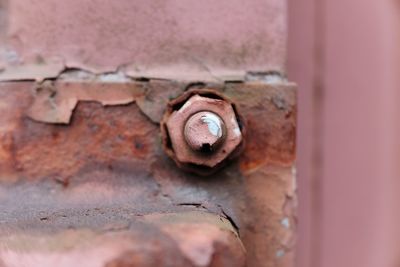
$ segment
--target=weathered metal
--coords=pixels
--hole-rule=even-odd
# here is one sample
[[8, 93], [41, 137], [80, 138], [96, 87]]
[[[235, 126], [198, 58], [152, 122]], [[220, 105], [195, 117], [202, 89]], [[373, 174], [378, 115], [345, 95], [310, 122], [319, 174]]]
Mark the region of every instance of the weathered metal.
[[[213, 173], [225, 165], [228, 161], [239, 155], [243, 148], [243, 141], [242, 132], [244, 132], [244, 123], [233, 103], [221, 94], [214, 90], [208, 88], [199, 90], [190, 90], [168, 104], [168, 108], [161, 123], [161, 128], [163, 135], [163, 140], [164, 148], [168, 155], [176, 162], [178, 166], [186, 170], [202, 175], [208, 175]], [[202, 116], [212, 116], [214, 125], [208, 123], [204, 123]], [[209, 127], [214, 127], [214, 135]]]
[[[150, 1], [136, 0], [106, 1], [102, 0], [38, 1], [12, 0], [0, 5], [0, 40], [3, 45], [0, 54], [0, 265], [44, 267], [65, 265], [92, 267], [136, 266], [243, 267], [291, 267], [293, 234], [296, 223], [294, 209], [296, 204], [294, 176], [295, 128], [295, 87], [284, 80], [287, 29], [286, 0], [206, 0], [200, 1], [154, 0]], [[215, 172], [208, 177], [199, 178], [196, 174], [182, 171], [163, 150], [162, 120], [170, 101], [195, 89], [202, 93], [209, 89], [224, 100], [235, 104], [234, 113], [238, 118], [242, 140], [229, 156], [212, 168]], [[218, 152], [230, 141], [227, 134], [215, 148]], [[196, 139], [188, 132], [186, 141]], [[233, 158], [242, 149], [239, 157]]]
[[[106, 261], [117, 258], [114, 266], [125, 266], [139, 254], [145, 262], [150, 258], [164, 257], [168, 263], [175, 262], [177, 266], [235, 266], [229, 259], [236, 263], [242, 263], [233, 254], [241, 257], [240, 243], [238, 239], [231, 239], [237, 231], [246, 251], [246, 264], [250, 267], [270, 267], [289, 266], [293, 258], [293, 235], [295, 228], [295, 183], [293, 170], [295, 154], [295, 89], [293, 84], [235, 83], [195, 85], [169, 81], [132, 82], [126, 83], [73, 82], [56, 80], [48, 87], [32, 82], [8, 82], [0, 84], [0, 175], [0, 258], [7, 267], [11, 258], [21, 265], [28, 259], [38, 256], [37, 266], [54, 266], [52, 258], [69, 259], [70, 266], [81, 264], [83, 254], [86, 266], [105, 266], [104, 256], [113, 253]], [[245, 145], [243, 153], [209, 178], [199, 179], [197, 175], [183, 172], [163, 153], [159, 123], [169, 102], [194, 87], [199, 91], [211, 88], [233, 102], [246, 123]], [[220, 231], [214, 227], [215, 221], [198, 225], [202, 220], [197, 217], [189, 216], [176, 226], [161, 226], [147, 232], [147, 223], [140, 220], [160, 214], [187, 214], [202, 212], [200, 217], [222, 220], [234, 230]], [[187, 258], [200, 250], [184, 250], [187, 244], [197, 244], [202, 240], [208, 244], [201, 248], [213, 259], [212, 263], [201, 265]], [[169, 232], [169, 238], [159, 232], [161, 228]], [[8, 240], [14, 240], [20, 246], [11, 246]], [[191, 242], [187, 240], [195, 234], [199, 238]], [[106, 237], [90, 238], [93, 233]], [[40, 244], [47, 244], [49, 249], [43, 249]], [[221, 248], [218, 240], [226, 240]]]

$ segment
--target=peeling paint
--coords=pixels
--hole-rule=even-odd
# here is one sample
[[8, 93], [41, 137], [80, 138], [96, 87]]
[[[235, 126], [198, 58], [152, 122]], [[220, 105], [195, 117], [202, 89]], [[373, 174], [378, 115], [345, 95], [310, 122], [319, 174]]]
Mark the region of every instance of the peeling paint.
[[79, 82], [85, 81], [89, 82], [112, 83], [123, 83], [132, 82], [135, 80], [126, 75], [122, 72], [118, 70], [113, 72], [97, 73], [97, 74], [86, 69], [66, 69], [56, 77], [49, 77], [49, 79], [69, 81], [74, 82], [72, 81]]
[[287, 80], [284, 74], [278, 70], [271, 70], [273, 71], [263, 72], [258, 72], [250, 71], [246, 72], [245, 77], [244, 75], [244, 80], [248, 82], [261, 82], [271, 84], [280, 84], [286, 82], [287, 82]]
[[38, 81], [42, 81], [49, 78], [57, 78], [64, 69], [64, 64], [61, 62], [56, 62], [54, 63], [35, 64], [15, 65], [11, 65], [3, 68], [0, 72], [0, 82], [9, 81], [22, 81], [29, 80]]
[[[56, 80], [47, 80], [37, 83], [34, 88], [34, 100], [27, 112], [27, 116], [36, 121], [48, 123], [63, 124], [69, 124], [74, 109], [79, 102], [92, 101], [97, 102], [105, 106], [109, 106], [124, 105], [136, 102], [142, 111], [149, 119], [155, 123], [159, 123], [161, 121], [167, 102], [183, 93], [186, 87], [186, 83], [178, 83], [174, 81], [155, 81], [141, 82], [132, 80], [128, 77], [119, 72], [115, 73], [101, 74], [97, 75], [84, 70], [65, 70], [60, 74]], [[85, 86], [75, 86], [73, 85], [83, 83], [92, 84]], [[156, 97], [152, 96], [157, 93]]]
[[[163, 113], [166, 102], [185, 91], [190, 85], [171, 81], [155, 81], [119, 83], [110, 82], [72, 81], [59, 79], [40, 83], [30, 82], [0, 83], [0, 110], [3, 114], [0, 118], [0, 151], [0, 215], [2, 222], [0, 230], [10, 234], [10, 229], [29, 229], [33, 226], [35, 231], [53, 231], [65, 227], [74, 226], [74, 230], [100, 227], [100, 231], [111, 233], [134, 226], [134, 221], [155, 212], [163, 213], [170, 212], [196, 211], [211, 212], [218, 215], [218, 220], [226, 218], [238, 233], [247, 251], [247, 267], [287, 266], [293, 251], [295, 224], [294, 160], [295, 152], [294, 132], [295, 128], [295, 92], [292, 84], [272, 85], [261, 83], [236, 83], [219, 85], [215, 89], [231, 99], [243, 116], [249, 134], [245, 135], [247, 146], [241, 157], [207, 180], [181, 171], [162, 152], [157, 121]], [[37, 114], [42, 119], [52, 113], [59, 115], [61, 110], [70, 115], [68, 127], [58, 125], [39, 123], [26, 118], [27, 111], [41, 106]], [[277, 94], [283, 96], [288, 104], [286, 109], [277, 109], [270, 99]], [[208, 255], [200, 253], [189, 257], [197, 262], [206, 262]], [[116, 262], [122, 262], [132, 254], [118, 255]], [[133, 99], [132, 103], [103, 108], [107, 104], [124, 103]], [[276, 259], [276, 252], [282, 248], [285, 253], [282, 258]], [[290, 220], [290, 229], [285, 228], [284, 217]], [[68, 101], [75, 105], [71, 115], [66, 107], [72, 106]], [[103, 225], [115, 219], [112, 225]], [[168, 238], [168, 244], [175, 244]]]
[[19, 64], [4, 66], [0, 69], [0, 82], [13, 81], [36, 81], [40, 82], [46, 80], [57, 80], [59, 79], [71, 81], [114, 82], [128, 82], [138, 80], [157, 80], [176, 81], [192, 83], [195, 81], [199, 82], [216, 83], [239, 82], [262, 82], [268, 84], [278, 84], [286, 81], [282, 73], [275, 71], [265, 74], [256, 74], [250, 71], [230, 71], [219, 72], [218, 70], [214, 72], [210, 71], [204, 72], [192, 72], [187, 69], [183, 69], [179, 72], [175, 71], [170, 73], [171, 69], [166, 67], [164, 71], [137, 72], [127, 69], [125, 65], [121, 65], [112, 70], [101, 72], [88, 68], [82, 65], [76, 66], [71, 65], [67, 66], [63, 61], [53, 61], [49, 63], [43, 62], [39, 64], [34, 63], [30, 64]]
[[37, 85], [34, 90], [34, 100], [27, 112], [27, 116], [36, 121], [48, 123], [55, 123], [66, 124], [70, 123], [71, 118], [73, 111], [78, 103], [81, 101], [92, 101], [100, 103], [104, 106], [125, 105], [134, 102], [143, 92], [142, 86], [132, 83], [126, 83], [122, 87], [108, 82], [101, 84], [93, 84], [86, 86], [71, 86], [71, 83], [65, 82], [58, 82], [46, 81]]

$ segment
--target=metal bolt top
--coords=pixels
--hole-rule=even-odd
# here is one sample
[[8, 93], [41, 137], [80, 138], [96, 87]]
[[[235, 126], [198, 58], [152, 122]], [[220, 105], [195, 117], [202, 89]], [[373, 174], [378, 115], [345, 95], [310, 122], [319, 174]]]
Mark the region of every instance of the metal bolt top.
[[226, 136], [226, 127], [224, 122], [221, 117], [214, 113], [209, 111], [202, 111], [192, 115], [187, 121], [184, 128], [184, 136], [187, 143], [192, 150], [203, 153], [211, 153], [215, 151], [224, 141]]

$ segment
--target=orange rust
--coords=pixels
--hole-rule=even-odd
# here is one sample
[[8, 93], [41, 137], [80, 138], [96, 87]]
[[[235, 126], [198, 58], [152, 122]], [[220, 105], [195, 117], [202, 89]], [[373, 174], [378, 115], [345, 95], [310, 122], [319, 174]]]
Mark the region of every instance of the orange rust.
[[[256, 84], [244, 84], [241, 86], [227, 86], [224, 92], [229, 97], [236, 103], [246, 121], [246, 144], [245, 151], [240, 159], [240, 166], [243, 171], [250, 171], [267, 164], [281, 164], [285, 166], [291, 166], [295, 158], [296, 146], [295, 142], [296, 128], [295, 84], [287, 83], [272, 85]], [[281, 105], [277, 105], [274, 101], [278, 97]]]
[[[48, 125], [31, 121], [25, 120], [15, 135], [15, 143], [14, 148], [16, 168], [24, 173], [30, 179], [55, 175], [64, 177], [73, 175], [90, 162], [96, 162], [100, 164], [106, 164], [116, 159], [129, 161], [144, 160], [149, 157], [154, 141], [147, 136], [155, 136], [156, 126], [148, 123], [146, 119], [135, 105], [129, 105], [117, 108], [110, 107], [104, 110], [100, 104], [89, 103], [87, 104], [79, 104], [75, 112], [73, 120], [69, 126]], [[47, 164], [39, 164], [43, 161]], [[22, 129], [30, 129], [28, 131]]]
[[[155, 211], [160, 213], [190, 210], [205, 210], [230, 219], [237, 229], [247, 251], [248, 267], [283, 266], [292, 258], [292, 235], [295, 229], [295, 220], [293, 208], [295, 204], [295, 189], [292, 171], [295, 154], [295, 90], [292, 84], [266, 84], [248, 83], [216, 86], [204, 85], [213, 88], [235, 103], [235, 107], [247, 122], [245, 139], [247, 146], [237, 161], [233, 161], [208, 179], [200, 179], [195, 175], [183, 172], [162, 152], [159, 127], [156, 123], [169, 97], [164, 90], [173, 84], [160, 86], [161, 82], [152, 85], [151, 93], [144, 89], [140, 105], [136, 103], [106, 107], [95, 101], [80, 101], [73, 112], [69, 126], [33, 121], [27, 115], [37, 96], [31, 93], [35, 83], [26, 82], [0, 83], [0, 135], [2, 139], [0, 169], [0, 215], [3, 221], [0, 228], [1, 235], [25, 228], [28, 232], [60, 231], [66, 227], [92, 229], [114, 220], [129, 225], [136, 218]], [[86, 99], [93, 99], [90, 94], [97, 94], [96, 90], [86, 90], [87, 86], [94, 88], [93, 84], [83, 83], [79, 85], [60, 86], [57, 91], [69, 90], [76, 86], [89, 93]], [[107, 94], [111, 93], [118, 85], [102, 88]], [[175, 95], [187, 85], [178, 83]]]

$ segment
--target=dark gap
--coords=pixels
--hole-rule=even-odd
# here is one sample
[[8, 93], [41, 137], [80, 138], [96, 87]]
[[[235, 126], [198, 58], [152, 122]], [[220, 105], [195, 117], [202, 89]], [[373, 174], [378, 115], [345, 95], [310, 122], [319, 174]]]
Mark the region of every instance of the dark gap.
[[233, 217], [229, 216], [221, 207], [222, 212], [224, 216], [231, 224], [236, 231], [239, 237], [240, 237], [239, 228], [238, 226], [232, 218]]
[[200, 152], [203, 153], [211, 153], [213, 151], [212, 147], [209, 143], [206, 143], [202, 144], [202, 145], [200, 149]]

